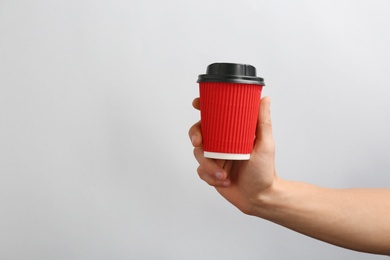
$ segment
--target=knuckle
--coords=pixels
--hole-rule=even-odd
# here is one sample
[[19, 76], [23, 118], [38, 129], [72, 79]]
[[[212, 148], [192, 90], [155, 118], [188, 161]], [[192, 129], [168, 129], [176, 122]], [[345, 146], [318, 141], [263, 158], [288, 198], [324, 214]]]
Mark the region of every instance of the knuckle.
[[269, 120], [264, 120], [266, 121], [261, 122], [261, 126], [273, 127], [272, 126], [272, 122], [269, 118]]

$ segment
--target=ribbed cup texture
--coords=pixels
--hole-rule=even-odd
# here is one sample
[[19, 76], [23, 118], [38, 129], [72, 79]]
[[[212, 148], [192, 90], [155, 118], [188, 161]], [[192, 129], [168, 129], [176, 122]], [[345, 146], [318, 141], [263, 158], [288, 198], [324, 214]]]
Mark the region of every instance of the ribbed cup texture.
[[243, 154], [249, 154], [252, 152], [254, 141], [259, 109], [262, 86], [253, 84], [244, 84], [209, 82], [204, 82], [199, 85], [200, 93], [201, 119], [201, 126], [203, 138], [203, 150], [209, 152]]

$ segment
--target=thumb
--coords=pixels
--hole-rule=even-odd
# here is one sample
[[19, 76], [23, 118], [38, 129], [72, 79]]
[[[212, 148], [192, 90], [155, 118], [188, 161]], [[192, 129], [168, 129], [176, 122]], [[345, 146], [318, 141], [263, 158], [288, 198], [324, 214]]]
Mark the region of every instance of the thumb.
[[261, 100], [259, 111], [259, 115], [257, 125], [255, 145], [254, 150], [257, 152], [261, 151], [258, 149], [261, 149], [263, 153], [265, 148], [267, 150], [273, 152], [274, 148], [274, 144], [272, 130], [272, 124], [270, 112], [270, 105], [271, 101], [269, 97], [263, 97]]

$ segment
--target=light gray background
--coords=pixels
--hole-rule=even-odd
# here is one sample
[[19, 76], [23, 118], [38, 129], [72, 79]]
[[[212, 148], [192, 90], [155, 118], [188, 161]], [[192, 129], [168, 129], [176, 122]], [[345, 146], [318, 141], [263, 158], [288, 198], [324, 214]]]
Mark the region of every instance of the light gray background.
[[250, 0], [237, 1], [217, 0], [182, 1], [178, 0], [110, 1], [82, 0], [78, 1], [60, 0], [0, 0], [0, 259], [383, 259], [378, 256], [349, 251], [311, 239], [263, 220], [243, 215], [198, 178], [187, 131], [190, 126], [199, 119], [199, 114], [191, 106], [192, 99], [198, 95], [196, 76], [204, 72], [208, 64], [217, 61], [243, 62], [255, 65], [267, 84], [264, 94], [272, 97], [272, 112], [277, 150], [277, 171], [282, 178], [308, 182], [328, 187], [390, 187], [390, 181], [390, 101], [389, 73], [390, 69], [390, 2], [386, 0], [312, 0], [280, 1]]

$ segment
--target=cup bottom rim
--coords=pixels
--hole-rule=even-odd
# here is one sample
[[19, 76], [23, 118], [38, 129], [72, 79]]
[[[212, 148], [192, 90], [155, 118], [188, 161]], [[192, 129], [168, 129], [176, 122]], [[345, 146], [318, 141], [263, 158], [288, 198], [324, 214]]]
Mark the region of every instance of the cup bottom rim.
[[230, 160], [249, 160], [250, 158], [250, 154], [240, 154], [230, 153], [226, 153], [210, 152], [204, 151], [204, 156], [207, 158], [217, 159]]

